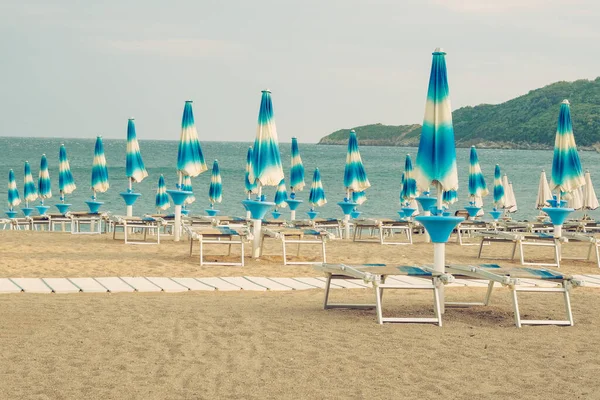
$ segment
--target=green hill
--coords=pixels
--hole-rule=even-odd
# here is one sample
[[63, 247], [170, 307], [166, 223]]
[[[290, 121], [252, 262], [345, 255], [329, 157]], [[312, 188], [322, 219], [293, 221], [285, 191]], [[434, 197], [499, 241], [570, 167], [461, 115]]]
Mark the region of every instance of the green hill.
[[[600, 76], [594, 80], [580, 80], [573, 82], [559, 82], [531, 91], [527, 94], [497, 105], [484, 104], [472, 107], [463, 107], [452, 112], [457, 147], [466, 147], [474, 145], [484, 148], [549, 148], [553, 146], [560, 103], [565, 99], [569, 99], [576, 141], [579, 148], [584, 149], [600, 148]], [[378, 124], [350, 128], [356, 130], [360, 145], [405, 146], [418, 146], [421, 125], [409, 125], [391, 126]], [[347, 144], [348, 129], [342, 129], [322, 138], [318, 144]]]

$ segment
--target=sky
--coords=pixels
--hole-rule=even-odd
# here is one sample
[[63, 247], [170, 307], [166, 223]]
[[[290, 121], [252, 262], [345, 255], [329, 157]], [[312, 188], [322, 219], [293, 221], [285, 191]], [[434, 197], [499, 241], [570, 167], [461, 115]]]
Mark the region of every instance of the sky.
[[600, 23], [600, 3], [596, 1], [512, 0], [359, 0], [147, 1], [0, 0], [0, 136], [87, 138], [126, 138], [127, 119], [135, 116], [138, 139], [178, 140], [184, 101], [193, 99], [195, 118], [200, 140], [254, 141], [261, 89], [271, 89], [279, 141], [288, 142], [294, 135], [302, 142], [311, 143], [336, 130], [374, 123], [395, 125], [422, 123], [432, 52], [437, 46], [445, 49], [453, 110], [466, 105], [497, 104], [559, 80], [595, 79], [600, 73]]

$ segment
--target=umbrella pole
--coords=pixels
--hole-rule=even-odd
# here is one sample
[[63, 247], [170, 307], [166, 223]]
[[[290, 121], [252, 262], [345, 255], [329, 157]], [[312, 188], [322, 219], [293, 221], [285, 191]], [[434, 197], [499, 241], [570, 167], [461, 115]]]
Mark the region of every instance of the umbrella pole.
[[[349, 219], [350, 221], [350, 215], [345, 213], [344, 218], [345, 237], [348, 241], [350, 238], [350, 224]], [[346, 197], [350, 203], [352, 201], [351, 197], [352, 191], [351, 193], [351, 189], [347, 189], [346, 193]]]
[[[560, 238], [562, 235], [562, 224], [560, 225], [554, 225], [554, 237], [556, 238]], [[561, 193], [560, 188], [557, 192], [557, 207], [560, 207], [561, 199]]]
[[[445, 243], [433, 243], [434, 266], [434, 270], [444, 273], [445, 271]], [[437, 212], [442, 209], [443, 191], [441, 183], [437, 182]], [[440, 285], [439, 289], [440, 303], [440, 311], [442, 314], [445, 313], [445, 296], [444, 285]]]
[[[179, 240], [180, 242], [181, 232], [181, 215], [182, 205], [175, 205], [175, 210], [174, 215], [175, 213], [174, 226], [174, 241], [178, 242]], [[182, 190], [182, 176], [181, 172], [178, 172], [178, 190]]]
[[[127, 205], [126, 208], [126, 215], [129, 217], [133, 216], [133, 205]], [[128, 192], [131, 193], [133, 192], [132, 185], [133, 178], [130, 177], [128, 180]]]
[[[258, 219], [253, 219], [253, 236], [252, 257], [256, 259], [260, 257], [260, 246], [261, 238], [262, 220]], [[262, 193], [262, 187], [259, 182], [258, 189], [258, 193], [259, 201], [261, 201]]]

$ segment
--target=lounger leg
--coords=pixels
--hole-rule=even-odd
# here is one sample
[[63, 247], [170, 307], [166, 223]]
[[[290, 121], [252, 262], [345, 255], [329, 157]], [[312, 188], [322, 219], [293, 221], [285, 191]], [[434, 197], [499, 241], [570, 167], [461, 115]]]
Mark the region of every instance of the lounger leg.
[[598, 244], [594, 244], [596, 257], [597, 266], [600, 268], [600, 255], [599, 251]]
[[571, 308], [569, 292], [568, 287], [568, 283], [567, 281], [563, 281], [562, 285], [564, 289], [564, 296], [566, 312], [567, 319], [570, 323], [570, 327], [574, 325], [573, 317]]
[[383, 324], [382, 309], [382, 299], [383, 289], [379, 287], [379, 286], [378, 282], [374, 282], [375, 293], [376, 301], [376, 305], [377, 319], [379, 324], [381, 325]]
[[514, 311], [515, 323], [516, 327], [521, 328], [521, 322], [519, 308], [516, 289], [513, 287], [511, 287], [512, 296], [513, 300], [513, 307]]
[[407, 236], [410, 244], [412, 245], [413, 243], [412, 228], [409, 223], [409, 229], [407, 231]]
[[128, 229], [126, 223], [123, 228], [125, 241], [125, 244], [128, 244]]
[[328, 309], [328, 299], [330, 290], [331, 280], [331, 274], [328, 274], [327, 277], [325, 290], [324, 301], [324, 309]]
[[204, 261], [203, 260], [203, 238], [201, 235], [199, 238], [200, 256], [200, 266], [203, 266]]
[[586, 260], [591, 260], [592, 247], [595, 245], [592, 241], [592, 244], [591, 242], [588, 248], [588, 251]]
[[478, 254], [478, 258], [481, 258], [481, 256], [485, 240], [483, 239], [485, 238], [482, 238]]
[[440, 298], [439, 287], [442, 283], [436, 278], [433, 279], [434, 290], [433, 288], [434, 296], [434, 312], [436, 317], [438, 321], [438, 326], [442, 327], [441, 303]]
[[521, 265], [525, 265], [524, 257], [524, 253], [523, 248], [522, 241], [519, 240], [518, 243], [519, 244], [520, 256]]
[[324, 238], [321, 238], [322, 242], [322, 251], [323, 259], [323, 263], [326, 263], [326, 247]]
[[192, 256], [193, 252], [193, 242], [194, 242], [193, 238], [190, 238], [190, 256]]
[[285, 239], [284, 235], [282, 238], [282, 245], [283, 261], [284, 265], [287, 265], [286, 245]]
[[488, 306], [490, 302], [492, 292], [494, 285], [494, 281], [490, 281], [488, 285], [488, 287], [485, 298], [484, 303], [485, 306]]
[[239, 239], [241, 240], [241, 265], [243, 268], [244, 264], [244, 259], [245, 255], [244, 250], [244, 243], [243, 239]]

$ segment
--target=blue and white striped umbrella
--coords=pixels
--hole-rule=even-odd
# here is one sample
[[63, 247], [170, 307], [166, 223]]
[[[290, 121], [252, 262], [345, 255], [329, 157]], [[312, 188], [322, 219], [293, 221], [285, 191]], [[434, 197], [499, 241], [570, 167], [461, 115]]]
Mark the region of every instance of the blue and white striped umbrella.
[[550, 184], [551, 189], [557, 191], [560, 196], [560, 192], [569, 193], [579, 188], [585, 184], [585, 180], [574, 138], [570, 113], [569, 100], [564, 100], [561, 104], [555, 141], [552, 169]]
[[277, 187], [277, 188], [274, 199], [275, 204], [277, 208], [285, 208], [287, 205], [286, 201], [287, 199], [287, 193], [286, 188], [285, 181], [286, 180], [282, 179]]
[[457, 191], [453, 190], [448, 190], [450, 191], [443, 191], [442, 200], [443, 203], [448, 206], [454, 203], [458, 200], [458, 196]]
[[10, 168], [8, 176], [8, 193], [7, 191], [8, 199], [8, 206], [11, 211], [15, 207], [21, 203], [17, 188], [15, 176], [14, 171]]
[[149, 175], [144, 165], [140, 151], [140, 149], [136, 134], [134, 119], [132, 118], [128, 120], [127, 133], [126, 165], [126, 175], [129, 179], [139, 183], [146, 177]]
[[278, 139], [274, 117], [270, 90], [263, 90], [262, 94], [258, 120], [257, 132], [253, 148], [252, 168], [249, 175], [249, 181], [255, 183], [259, 186], [278, 186], [280, 182], [284, 177], [278, 143]]
[[303, 189], [305, 185], [304, 175], [305, 173], [303, 164], [300, 156], [297, 138], [292, 136], [291, 151], [291, 158], [290, 181], [290, 189], [292, 193], [294, 193]]
[[494, 174], [494, 186], [493, 190], [494, 204], [494, 208], [500, 208], [504, 207], [505, 201], [505, 193], [502, 180], [501, 170], [499, 165], [496, 164]]
[[27, 205], [31, 202], [35, 201], [38, 197], [37, 191], [37, 187], [34, 181], [31, 171], [30, 165], [28, 161], [25, 161], [24, 168], [24, 186], [23, 190], [24, 194], [24, 199]]
[[351, 197], [352, 202], [357, 203], [358, 205], [362, 204], [367, 200], [366, 195], [367, 194], [363, 191], [359, 192], [352, 192], [352, 199]]
[[156, 194], [155, 199], [155, 205], [157, 209], [161, 210], [165, 210], [169, 208], [170, 204], [169, 197], [166, 191], [166, 187], [164, 177], [161, 173], [158, 181], [158, 185]]
[[425, 113], [416, 161], [415, 176], [418, 188], [422, 191], [426, 191], [431, 186], [437, 186], [439, 191], [458, 190], [458, 178], [455, 145], [445, 57], [445, 52], [438, 48], [433, 53], [433, 57]]
[[325, 205], [327, 202], [321, 179], [321, 176], [318, 168], [316, 168], [314, 172], [313, 179], [310, 190], [309, 195], [309, 202], [312, 207], [319, 206], [319, 207]]
[[211, 176], [211, 181], [209, 187], [209, 200], [211, 204], [217, 203], [221, 203], [222, 199], [222, 180], [219, 167], [218, 160], [214, 160]]
[[247, 153], [246, 167], [244, 180], [245, 190], [248, 197], [252, 194], [258, 193], [258, 188], [256, 182], [252, 183], [249, 180], [249, 174], [252, 169], [252, 165], [253, 151], [252, 147], [249, 147]]
[[59, 151], [59, 189], [61, 200], [65, 201], [64, 200], [64, 195], [72, 193], [76, 188], [76, 187], [70, 167], [65, 146], [66, 145], [62, 144]]
[[477, 154], [476, 149], [473, 145], [470, 150], [469, 178], [469, 182], [468, 186], [469, 190], [469, 195], [474, 202], [479, 198], [480, 199], [488, 195], [489, 193], [484, 177], [482, 173]]
[[402, 177], [402, 189], [400, 195], [401, 203], [405, 203], [409, 202], [413, 199], [418, 195], [416, 182], [412, 175], [413, 175], [413, 167], [411, 158], [409, 154], [407, 154], [405, 160], [405, 166], [404, 171]]
[[48, 199], [52, 197], [51, 186], [51, 182], [48, 169], [48, 164], [47, 159], [44, 153], [41, 158], [39, 175], [38, 176], [38, 195], [42, 200], [42, 204], [44, 199]]
[[208, 170], [206, 165], [198, 137], [197, 131], [195, 125], [192, 107], [192, 101], [186, 101], [182, 118], [182, 125], [179, 145], [178, 150], [177, 168], [180, 175], [195, 177]]
[[362, 192], [371, 186], [366, 173], [359, 150], [357, 137], [355, 131], [351, 129], [349, 136], [344, 175], [344, 185], [347, 191]]
[[181, 190], [185, 191], [192, 192], [192, 194], [186, 197], [184, 204], [189, 204], [193, 203], [196, 199], [194, 195], [193, 194], [193, 190], [191, 178], [189, 175], [187, 175], [183, 177], [183, 181], [182, 185]]
[[91, 187], [93, 192], [92, 198], [95, 199], [95, 193], [99, 192], [102, 193], [106, 192], [110, 187], [103, 144], [102, 137], [98, 136], [96, 140], [94, 152], [94, 157], [92, 167]]

